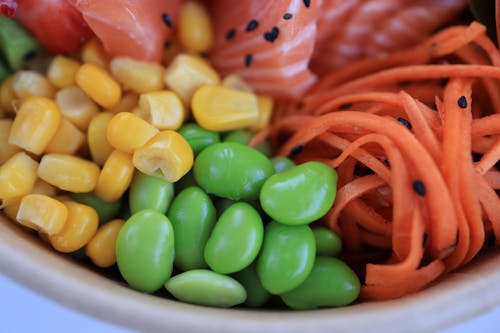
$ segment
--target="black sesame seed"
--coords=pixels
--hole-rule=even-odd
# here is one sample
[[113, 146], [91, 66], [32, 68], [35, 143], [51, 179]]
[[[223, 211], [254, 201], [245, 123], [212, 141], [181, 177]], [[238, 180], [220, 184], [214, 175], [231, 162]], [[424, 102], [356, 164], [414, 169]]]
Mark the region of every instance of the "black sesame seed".
[[418, 180], [415, 180], [412, 185], [413, 187], [413, 189], [418, 195], [423, 196], [425, 195], [426, 191], [425, 186], [422, 181]]
[[352, 103], [343, 103], [345, 104], [341, 104], [339, 107], [340, 110], [347, 110], [351, 108], [352, 107]]
[[290, 13], [286, 13], [283, 15], [283, 19], [286, 20], [288, 20], [292, 18], [294, 16]]
[[247, 67], [251, 66], [253, 60], [253, 56], [251, 54], [247, 54], [245, 57], [245, 66]]
[[291, 156], [295, 156], [301, 152], [303, 151], [304, 147], [303, 145], [299, 145], [295, 146], [291, 151], [290, 154]]
[[388, 159], [386, 158], [382, 158], [383, 163], [388, 167], [390, 167], [390, 163]]
[[412, 127], [410, 123], [407, 119], [400, 117], [396, 120], [399, 122], [399, 123], [406, 127], [410, 130], [412, 129]]
[[163, 13], [162, 15], [162, 19], [166, 26], [170, 28], [172, 27], [172, 22], [170, 17], [167, 13]]
[[231, 29], [227, 31], [226, 36], [225, 35], [226, 40], [231, 40], [235, 37], [236, 33], [236, 30], [235, 29]]
[[271, 43], [275, 41], [278, 37], [279, 33], [279, 28], [275, 26], [274, 26], [271, 31], [265, 32], [264, 35], [265, 40], [271, 42]]
[[305, 0], [303, 1], [305, 6], [307, 7], [305, 8], [309, 8], [310, 6], [310, 2], [312, 1], [308, 0]]
[[36, 57], [37, 53], [35, 50], [30, 50], [30, 51], [26, 53], [23, 57], [24, 60], [27, 61], [32, 60]]
[[428, 235], [427, 233], [423, 233], [423, 236], [422, 247], [425, 248], [427, 244], [428, 239]]
[[258, 26], [259, 24], [257, 20], [254, 19], [250, 21], [247, 25], [245, 30], [248, 32], [255, 30]]
[[458, 106], [461, 108], [465, 108], [463, 109], [467, 108], [467, 100], [465, 96], [461, 96], [458, 100]]

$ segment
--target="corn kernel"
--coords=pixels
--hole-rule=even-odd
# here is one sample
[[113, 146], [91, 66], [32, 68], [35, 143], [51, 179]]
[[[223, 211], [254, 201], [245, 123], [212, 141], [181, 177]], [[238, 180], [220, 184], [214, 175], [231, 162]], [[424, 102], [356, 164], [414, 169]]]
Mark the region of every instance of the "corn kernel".
[[47, 72], [47, 77], [50, 82], [56, 87], [61, 88], [67, 87], [75, 85], [75, 75], [81, 64], [78, 61], [68, 57], [60, 55], [57, 55], [50, 63]]
[[37, 154], [41, 154], [52, 139], [57, 131], [61, 120], [61, 114], [56, 104], [51, 100], [44, 97], [37, 97], [33, 96], [28, 98], [23, 101], [19, 109], [12, 125], [9, 137], [9, 143], [16, 145], [30, 152]]
[[253, 90], [251, 86], [239, 76], [235, 74], [230, 74], [223, 79], [222, 84], [223, 86], [227, 88], [239, 90], [251, 93], [253, 92]]
[[212, 46], [214, 37], [212, 23], [208, 11], [201, 3], [193, 1], [186, 1], [181, 4], [181, 7], [179, 13], [178, 36], [179, 40], [186, 50], [195, 53], [204, 52], [208, 52]]
[[177, 95], [171, 91], [165, 90], [160, 91], [151, 92], [140, 95], [139, 106], [142, 111], [140, 113], [144, 119], [160, 130], [169, 129], [179, 129], [184, 121], [186, 112], [183, 103]]
[[127, 92], [122, 95], [122, 96], [119, 102], [113, 106], [104, 110], [112, 113], [125, 112], [132, 112], [132, 111], [138, 104], [139, 97], [137, 93], [133, 92]]
[[161, 177], [170, 182], [174, 182], [178, 180], [190, 170], [193, 164], [193, 152], [189, 144], [184, 137], [175, 131], [169, 130], [160, 132], [156, 135], [143, 146], [135, 150], [133, 157], [134, 166], [141, 172], [149, 175]]
[[14, 79], [13, 75], [5, 79], [0, 85], [0, 108], [5, 111], [9, 113], [14, 113], [15, 109], [14, 108], [14, 102], [17, 98], [14, 91], [12, 84], [14, 80]]
[[126, 89], [130, 89], [140, 94], [143, 93], [163, 89], [163, 81], [164, 67], [160, 64], [153, 62], [136, 60], [128, 57], [115, 57], [110, 64], [110, 68], [111, 72], [118, 82]]
[[52, 139], [47, 146], [45, 150], [46, 153], [75, 154], [85, 142], [85, 135], [74, 125], [70, 121], [63, 118], [60, 123], [59, 127]]
[[105, 108], [110, 107], [118, 103], [121, 97], [121, 89], [119, 84], [111, 76], [107, 71], [93, 64], [83, 64], [78, 70], [75, 77], [75, 80], [78, 86], [93, 100], [98, 104]]
[[76, 86], [70, 86], [72, 87], [67, 87], [60, 90], [56, 93], [55, 101], [59, 108], [63, 117], [69, 120], [81, 130], [86, 130], [91, 119], [99, 112], [99, 108], [82, 89]]
[[12, 86], [13, 90], [15, 94], [18, 98], [26, 98], [32, 96], [38, 96], [50, 98], [54, 97], [56, 91], [54, 86], [50, 83], [48, 79], [41, 74], [37, 72], [29, 70], [22, 70], [15, 73], [13, 77]]
[[64, 204], [57, 200], [42, 194], [30, 194], [23, 197], [20, 204], [17, 214], [16, 219], [19, 223], [23, 225], [49, 235], [56, 234], [61, 231], [66, 221], [68, 214], [68, 210]]
[[[0, 209], [4, 209], [4, 213], [11, 219], [15, 221], [20, 204], [23, 196], [18, 196], [20, 197], [11, 198], [3, 200], [0, 206]], [[52, 197], [56, 196], [57, 192], [56, 188], [53, 186], [38, 178], [36, 181], [30, 194], [42, 194], [47, 196]]]
[[87, 132], [87, 141], [89, 150], [93, 161], [100, 165], [103, 165], [108, 157], [114, 149], [112, 145], [108, 142], [107, 137], [107, 131], [108, 125], [113, 117], [113, 114], [109, 112], [102, 112], [93, 117], [88, 127]]
[[109, 57], [103, 47], [102, 43], [96, 38], [92, 38], [86, 41], [82, 47], [80, 55], [82, 62], [96, 65], [102, 68], [108, 68], [109, 62]]
[[28, 194], [32, 191], [34, 185], [37, 178], [37, 173], [38, 163], [35, 161], [24, 152], [19, 152], [14, 155], [2, 165], [0, 167], [0, 199], [4, 200], [5, 199], [17, 197]]
[[106, 161], [100, 173], [95, 191], [96, 195], [107, 202], [113, 202], [119, 199], [128, 188], [131, 182], [134, 171], [134, 167], [131, 154], [125, 153], [115, 149], [111, 154]]
[[120, 112], [114, 116], [108, 124], [107, 133], [107, 140], [114, 148], [126, 152], [131, 152], [145, 144], [150, 139], [158, 133], [158, 129], [136, 115], [132, 113], [124, 112]]
[[204, 60], [198, 57], [186, 54], [178, 54], [165, 71], [164, 80], [167, 87], [179, 95], [179, 96], [185, 105], [189, 105], [192, 97], [194, 93], [200, 86], [210, 84], [219, 84], [220, 80], [218, 73]]
[[224, 131], [246, 127], [256, 122], [258, 118], [258, 112], [257, 99], [254, 94], [241, 91], [213, 85], [206, 85], [199, 88], [195, 93], [193, 97], [191, 106], [194, 117], [200, 126], [206, 129], [216, 131]]
[[109, 267], [116, 263], [116, 242], [119, 232], [126, 221], [120, 219], [116, 219], [108, 222], [104, 225], [100, 226], [93, 238], [87, 243], [85, 250], [86, 254], [97, 267]]
[[47, 154], [42, 157], [38, 170], [38, 176], [46, 182], [59, 188], [60, 189], [76, 193], [93, 191], [95, 189], [100, 170], [97, 164], [75, 156], [60, 154]]
[[274, 103], [273, 99], [269, 96], [261, 95], [257, 95], [258, 117], [256, 122], [248, 126], [248, 130], [256, 132], [264, 129], [269, 126], [271, 118]]
[[0, 119], [0, 148], [1, 146], [0, 153], [0, 165], [4, 163], [17, 152], [21, 151], [21, 148], [8, 142], [10, 131], [13, 123], [13, 119]]

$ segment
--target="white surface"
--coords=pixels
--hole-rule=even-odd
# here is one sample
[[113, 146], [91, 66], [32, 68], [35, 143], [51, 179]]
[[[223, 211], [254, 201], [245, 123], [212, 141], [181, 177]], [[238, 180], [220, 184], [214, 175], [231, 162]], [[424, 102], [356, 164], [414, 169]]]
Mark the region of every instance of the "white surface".
[[[86, 315], [65, 307], [22, 286], [0, 274], [0, 332], [19, 333], [29, 332], [74, 333], [104, 332], [109, 333], [136, 333], [130, 330], [97, 320]], [[500, 333], [500, 305], [491, 311], [451, 328], [442, 331], [439, 333], [464, 333], [477, 332]]]

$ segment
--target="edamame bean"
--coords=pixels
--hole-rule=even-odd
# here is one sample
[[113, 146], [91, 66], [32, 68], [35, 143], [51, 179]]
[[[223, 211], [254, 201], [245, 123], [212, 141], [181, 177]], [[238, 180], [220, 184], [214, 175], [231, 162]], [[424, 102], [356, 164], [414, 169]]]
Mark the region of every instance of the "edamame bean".
[[312, 309], [322, 307], [344, 306], [350, 304], [358, 297], [360, 290], [360, 281], [354, 272], [343, 262], [336, 258], [320, 256], [316, 258], [314, 266], [311, 272], [305, 281], [295, 289], [281, 295], [282, 300], [290, 307], [297, 310]]
[[[243, 129], [234, 130], [229, 132], [225, 135], [223, 140], [226, 142], [235, 142], [240, 143], [246, 145], [250, 142], [254, 134], [247, 130]], [[268, 157], [272, 156], [272, 150], [269, 142], [265, 141], [254, 147], [259, 151]]]
[[295, 162], [288, 158], [283, 156], [276, 156], [270, 159], [273, 165], [275, 172], [278, 173], [288, 169], [295, 166]]
[[164, 215], [152, 209], [145, 209], [131, 216], [122, 227], [118, 235], [116, 243], [116, 258], [119, 270], [122, 276], [132, 288], [146, 292], [153, 292], [159, 289], [168, 279], [172, 273], [174, 256], [174, 234], [172, 226], [168, 218]]
[[226, 209], [218, 219], [205, 247], [204, 256], [207, 263], [213, 271], [224, 274], [233, 273], [241, 270], [251, 264], [258, 254], [262, 244], [264, 227], [262, 220], [258, 212], [249, 204], [245, 202], [237, 202]]
[[196, 155], [202, 150], [206, 147], [210, 145], [215, 143], [220, 142], [220, 134], [217, 132], [208, 130], [201, 127], [195, 123], [187, 123], [181, 127], [178, 131], [186, 140], [192, 148], [194, 154]]
[[99, 224], [103, 224], [111, 220], [116, 217], [119, 213], [121, 208], [121, 201], [119, 200], [112, 202], [107, 202], [98, 197], [94, 192], [88, 192], [86, 193], [70, 193], [70, 197], [74, 200], [80, 203], [93, 207], [96, 211], [98, 215], [99, 220]]
[[315, 227], [312, 229], [314, 234], [316, 243], [316, 251], [317, 255], [333, 256], [333, 257], [338, 255], [341, 251], [342, 247], [342, 243], [340, 237], [336, 233], [329, 229], [324, 227]]
[[260, 190], [266, 179], [274, 173], [274, 171], [271, 161], [264, 155], [258, 151], [250, 147], [238, 143], [230, 142], [223, 142], [214, 144], [206, 148], [199, 154], [195, 160], [193, 169], [195, 178], [198, 184], [208, 192], [216, 195], [234, 200], [254, 200], [258, 198]]
[[248, 267], [241, 271], [234, 274], [234, 278], [240, 282], [245, 288], [247, 292], [247, 298], [244, 304], [250, 307], [259, 307], [265, 305], [269, 299], [271, 295], [262, 285], [257, 274], [254, 263]]
[[247, 296], [245, 288], [236, 280], [228, 276], [213, 272], [209, 270], [201, 269], [197, 269], [184, 272], [171, 278], [165, 285], [166, 288], [175, 298], [185, 302], [202, 305], [221, 307], [230, 307], [244, 302]]
[[174, 195], [174, 187], [173, 183], [169, 182], [164, 179], [157, 177], [145, 174], [139, 171], [136, 171], [130, 186], [129, 195], [129, 204], [131, 213], [134, 214], [144, 209], [152, 209], [164, 214], [167, 210]]
[[209, 196], [200, 187], [188, 187], [179, 193], [174, 199], [168, 211], [167, 215], [171, 222], [174, 230], [175, 240], [175, 256], [174, 263], [176, 267], [182, 270], [188, 270], [198, 268], [203, 268], [207, 266], [204, 257], [204, 253], [205, 245], [216, 221], [216, 210]]
[[304, 281], [312, 270], [315, 256], [315, 242], [313, 233], [310, 227], [306, 225], [291, 226], [272, 221], [265, 228], [263, 245], [257, 260], [257, 272], [264, 288], [272, 294], [280, 294], [294, 289]]
[[326, 214], [333, 204], [336, 194], [337, 174], [329, 165], [313, 161], [304, 163], [275, 174], [268, 178], [262, 187], [260, 195], [260, 202], [263, 209], [271, 218], [278, 222], [291, 225], [308, 224], [318, 219]]

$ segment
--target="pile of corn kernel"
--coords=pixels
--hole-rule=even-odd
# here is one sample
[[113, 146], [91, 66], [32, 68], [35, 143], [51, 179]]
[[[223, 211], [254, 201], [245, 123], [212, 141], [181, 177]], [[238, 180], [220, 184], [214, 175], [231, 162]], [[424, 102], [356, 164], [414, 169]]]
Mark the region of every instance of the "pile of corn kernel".
[[[0, 208], [6, 216], [26, 227], [35, 230], [58, 251], [68, 253], [84, 248], [88, 257], [98, 266], [107, 267], [115, 263], [115, 240], [124, 220], [100, 221], [94, 208], [71, 199], [70, 193], [93, 193], [105, 202], [113, 202], [120, 199], [128, 189], [135, 171], [160, 177], [170, 182], [177, 182], [192, 168], [194, 155], [189, 143], [177, 131], [184, 123], [196, 121], [203, 128], [215, 131], [225, 131], [242, 128], [257, 132], [268, 125], [273, 105], [271, 98], [253, 93], [248, 85], [236, 76], [231, 75], [222, 79], [205, 59], [191, 52], [189, 47], [173, 47], [165, 51], [162, 63], [145, 62], [123, 57], [110, 58], [96, 38], [85, 43], [76, 56], [59, 55], [52, 58], [44, 74], [31, 70], [21, 70], [8, 77], [0, 86]], [[201, 44], [187, 35], [187, 46], [191, 43], [194, 48]]]

